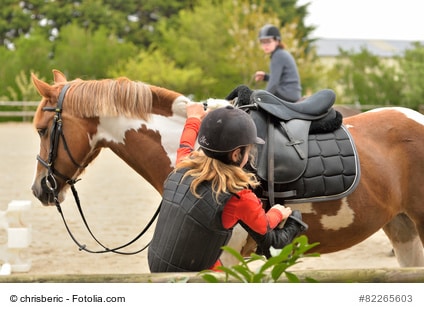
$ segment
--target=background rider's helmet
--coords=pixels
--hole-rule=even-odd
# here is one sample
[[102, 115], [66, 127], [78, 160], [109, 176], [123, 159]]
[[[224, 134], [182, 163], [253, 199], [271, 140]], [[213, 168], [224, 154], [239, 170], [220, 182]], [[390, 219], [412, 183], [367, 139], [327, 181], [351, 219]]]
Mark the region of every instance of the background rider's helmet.
[[263, 39], [272, 38], [279, 41], [281, 40], [281, 36], [280, 32], [277, 27], [274, 26], [270, 24], [267, 24], [260, 29], [258, 39], [259, 37], [259, 40]]
[[232, 151], [240, 147], [247, 146], [251, 144], [263, 144], [266, 142], [257, 136], [257, 131], [256, 126], [249, 114], [242, 110], [232, 106], [228, 106], [209, 112], [204, 118], [199, 129], [198, 140], [199, 145], [207, 156], [215, 158], [216, 154]]

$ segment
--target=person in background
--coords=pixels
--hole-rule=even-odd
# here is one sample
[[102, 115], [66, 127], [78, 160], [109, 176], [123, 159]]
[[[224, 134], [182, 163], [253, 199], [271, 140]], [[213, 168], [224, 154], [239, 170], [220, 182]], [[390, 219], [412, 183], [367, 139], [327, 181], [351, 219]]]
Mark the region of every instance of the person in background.
[[[181, 138], [177, 156], [177, 164], [175, 170], [170, 174], [165, 182], [163, 196], [159, 214], [153, 237], [148, 249], [148, 264], [151, 272], [169, 272], [198, 271], [216, 268], [220, 263], [221, 248], [227, 244], [231, 236], [233, 227], [239, 222], [255, 240], [262, 251], [268, 251], [271, 246], [280, 250], [309, 227], [302, 221], [300, 212], [281, 205], [275, 205], [267, 212], [263, 209], [261, 201], [251, 190], [259, 184], [254, 174], [242, 169], [250, 159], [256, 144], [264, 144], [263, 140], [257, 137], [256, 127], [249, 114], [232, 106], [217, 109], [208, 113], [204, 111], [203, 104], [187, 104], [187, 118]], [[194, 150], [196, 138], [200, 146], [200, 150]], [[284, 227], [278, 227], [284, 220]]]
[[286, 50], [284, 45], [281, 41], [281, 37], [280, 32], [277, 27], [267, 24], [261, 28], [258, 36], [262, 50], [267, 54], [270, 55], [270, 62], [269, 73], [262, 71], [257, 71], [255, 74], [255, 81], [266, 81], [267, 83], [266, 90], [278, 97], [289, 102], [297, 102], [301, 97], [301, 91], [302, 93], [300, 78], [295, 60], [291, 54]]

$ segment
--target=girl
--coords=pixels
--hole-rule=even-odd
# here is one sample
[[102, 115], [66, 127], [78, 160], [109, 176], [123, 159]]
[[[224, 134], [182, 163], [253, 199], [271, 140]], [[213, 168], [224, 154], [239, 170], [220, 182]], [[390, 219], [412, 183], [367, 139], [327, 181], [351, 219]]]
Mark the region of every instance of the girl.
[[278, 97], [289, 102], [297, 102], [301, 97], [301, 88], [300, 79], [296, 63], [292, 55], [288, 51], [284, 49], [284, 45], [281, 41], [281, 36], [279, 31], [275, 26], [267, 24], [261, 28], [259, 35], [259, 39], [262, 50], [267, 54], [270, 55], [270, 74], [258, 70], [255, 74], [255, 81], [267, 81], [266, 90]]
[[[253, 174], [243, 170], [256, 144], [264, 144], [263, 140], [258, 138], [254, 122], [246, 112], [231, 106], [214, 110], [206, 115], [202, 104], [188, 104], [187, 109], [187, 119], [180, 143], [180, 148], [177, 156], [178, 162], [175, 169], [166, 180], [160, 212], [152, 240], [148, 252], [148, 261], [151, 272], [166, 272], [199, 271], [211, 268], [219, 264], [219, 258], [222, 252], [221, 247], [227, 244], [235, 225], [240, 222], [249, 232], [261, 248], [266, 250], [273, 246], [278, 249], [288, 244], [308, 226], [301, 221], [300, 211], [292, 215], [292, 210], [278, 204], [265, 213], [260, 200], [250, 189], [257, 186], [258, 182]], [[197, 137], [201, 149], [194, 152], [194, 145]], [[284, 228], [280, 229], [276, 227], [287, 218]]]

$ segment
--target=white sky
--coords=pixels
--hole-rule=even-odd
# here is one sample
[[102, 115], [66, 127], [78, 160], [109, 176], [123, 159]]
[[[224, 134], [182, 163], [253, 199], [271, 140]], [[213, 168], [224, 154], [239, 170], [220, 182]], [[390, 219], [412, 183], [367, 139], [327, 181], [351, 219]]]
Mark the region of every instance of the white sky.
[[316, 26], [316, 30], [312, 35], [313, 37], [322, 38], [353, 39], [388, 39], [401, 40], [424, 41], [424, 0], [298, 0], [298, 5], [310, 3], [308, 10], [308, 15], [305, 20], [306, 26]]

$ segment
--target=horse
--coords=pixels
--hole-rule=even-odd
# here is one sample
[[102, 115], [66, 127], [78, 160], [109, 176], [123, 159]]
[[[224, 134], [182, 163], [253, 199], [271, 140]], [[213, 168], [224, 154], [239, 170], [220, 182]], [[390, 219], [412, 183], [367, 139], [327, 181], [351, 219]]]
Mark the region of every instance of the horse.
[[[174, 166], [175, 156], [185, 119], [185, 106], [190, 100], [180, 93], [159, 87], [129, 80], [125, 78], [96, 80], [77, 79], [70, 81], [59, 71], [53, 69], [54, 83], [50, 84], [39, 79], [32, 73], [32, 81], [42, 98], [35, 113], [33, 124], [40, 137], [40, 149], [32, 189], [34, 195], [43, 205], [52, 206], [63, 200], [68, 189], [76, 183], [80, 175], [104, 148], [109, 148], [156, 189], [161, 194], [163, 190], [163, 183]], [[382, 229], [388, 237], [401, 267], [424, 266], [423, 244], [424, 240], [424, 186], [421, 182], [421, 177], [424, 173], [424, 116], [414, 110], [403, 108], [380, 108], [346, 118], [342, 121], [354, 139], [361, 163], [361, 179], [355, 190], [344, 198], [328, 201], [292, 204], [291, 208], [301, 210], [304, 221], [310, 226], [306, 234], [310, 241], [319, 243], [312, 251], [322, 254], [339, 251], [356, 245]], [[230, 243], [240, 251], [246, 243], [246, 232]], [[59, 119], [61, 123], [59, 130], [55, 125]]]

